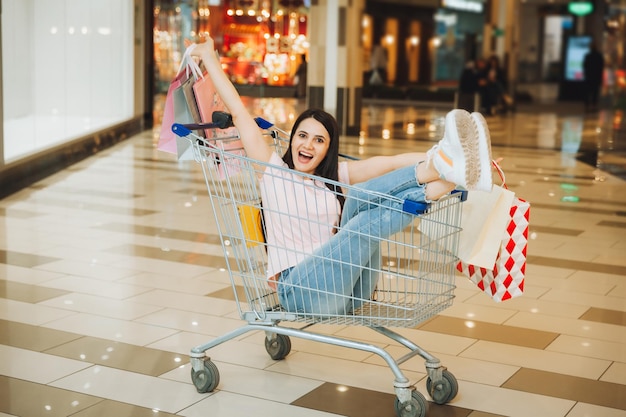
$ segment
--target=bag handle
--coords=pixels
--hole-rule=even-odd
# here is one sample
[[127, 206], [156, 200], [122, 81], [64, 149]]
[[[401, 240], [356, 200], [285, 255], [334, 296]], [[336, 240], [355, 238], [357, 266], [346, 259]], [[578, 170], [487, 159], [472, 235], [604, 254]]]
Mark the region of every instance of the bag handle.
[[199, 65], [196, 61], [191, 55], [191, 51], [192, 52], [196, 45], [197, 44], [193, 43], [188, 46], [183, 55], [181, 61], [178, 71], [179, 74], [185, 68], [187, 78], [191, 74], [196, 82], [199, 79], [203, 79], [204, 75]]
[[495, 160], [492, 160], [491, 162], [493, 167], [495, 168], [502, 182], [502, 186], [503, 188], [508, 190], [508, 185], [507, 187], [506, 182], [505, 175], [502, 169], [499, 165]]

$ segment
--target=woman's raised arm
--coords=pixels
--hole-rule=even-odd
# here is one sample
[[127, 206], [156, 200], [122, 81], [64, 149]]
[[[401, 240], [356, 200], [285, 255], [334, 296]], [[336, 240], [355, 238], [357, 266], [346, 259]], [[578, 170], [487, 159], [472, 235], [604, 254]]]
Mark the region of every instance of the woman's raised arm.
[[244, 148], [248, 157], [263, 162], [268, 162], [272, 152], [255, 120], [250, 114], [241, 99], [237, 91], [224, 72], [222, 68], [221, 63], [215, 49], [213, 38], [207, 36], [206, 41], [195, 45], [191, 51], [191, 55], [201, 59], [207, 72], [224, 104], [233, 118], [233, 122], [239, 133]]
[[418, 162], [426, 160], [426, 153], [403, 153], [391, 156], [376, 156], [365, 159], [352, 161], [348, 161], [348, 173], [351, 183], [354, 184], [365, 182], [376, 177], [383, 175], [396, 169], [411, 165], [417, 165]]

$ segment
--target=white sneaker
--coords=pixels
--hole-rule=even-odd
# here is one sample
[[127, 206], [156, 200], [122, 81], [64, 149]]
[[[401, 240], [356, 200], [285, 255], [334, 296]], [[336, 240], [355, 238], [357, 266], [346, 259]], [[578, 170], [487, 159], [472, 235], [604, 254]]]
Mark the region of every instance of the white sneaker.
[[477, 124], [467, 111], [460, 109], [451, 110], [446, 116], [444, 137], [428, 152], [428, 158], [438, 172], [441, 178], [467, 190], [474, 190], [479, 182], [481, 170], [479, 160], [479, 136]]
[[480, 177], [476, 187], [477, 190], [490, 191], [493, 183], [492, 178], [492, 158], [490, 137], [490, 133], [485, 119], [481, 113], [473, 112], [471, 116], [477, 126], [478, 136], [478, 153], [480, 164]]

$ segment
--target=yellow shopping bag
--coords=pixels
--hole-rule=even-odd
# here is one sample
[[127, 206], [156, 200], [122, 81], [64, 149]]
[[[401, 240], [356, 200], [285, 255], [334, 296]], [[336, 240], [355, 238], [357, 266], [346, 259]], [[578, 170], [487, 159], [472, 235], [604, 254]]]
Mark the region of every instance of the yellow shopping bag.
[[238, 205], [239, 218], [242, 226], [245, 241], [247, 247], [253, 247], [257, 245], [265, 243], [265, 238], [263, 228], [263, 223], [261, 210], [259, 207], [251, 205]]

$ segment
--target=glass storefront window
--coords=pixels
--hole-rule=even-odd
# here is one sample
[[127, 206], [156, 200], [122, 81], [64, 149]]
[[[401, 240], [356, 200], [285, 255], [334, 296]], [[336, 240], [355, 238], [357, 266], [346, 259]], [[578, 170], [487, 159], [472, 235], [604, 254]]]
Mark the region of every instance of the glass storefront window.
[[250, 1], [216, 1], [182, 0], [174, 1], [156, 0], [154, 7], [155, 24], [154, 35], [157, 93], [165, 94], [171, 81], [175, 76], [185, 49], [184, 39], [195, 41], [205, 32], [210, 33], [221, 56], [223, 67], [233, 83], [237, 85], [254, 85], [293, 86], [296, 71], [309, 46], [306, 34], [308, 21], [308, 2], [272, 2], [268, 0]]
[[105, 0], [91, 1], [69, 0], [2, 0], [2, 48], [4, 161], [7, 163], [81, 137], [132, 118], [134, 109], [133, 54], [133, 2], [126, 0]]

